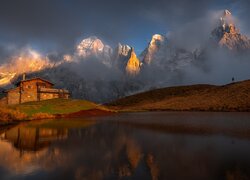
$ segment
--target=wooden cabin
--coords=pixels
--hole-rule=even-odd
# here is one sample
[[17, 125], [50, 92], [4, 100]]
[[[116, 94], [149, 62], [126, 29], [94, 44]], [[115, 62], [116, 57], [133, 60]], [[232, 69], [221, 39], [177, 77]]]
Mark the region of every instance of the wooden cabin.
[[54, 84], [47, 80], [40, 78], [25, 79], [25, 75], [22, 81], [19, 82], [15, 85], [18, 87], [6, 91], [7, 94], [6, 101], [8, 105], [19, 104], [27, 102], [35, 101], [39, 101], [51, 99], [60, 98], [68, 99], [70, 94], [68, 90], [61, 89], [57, 89], [53, 88]]

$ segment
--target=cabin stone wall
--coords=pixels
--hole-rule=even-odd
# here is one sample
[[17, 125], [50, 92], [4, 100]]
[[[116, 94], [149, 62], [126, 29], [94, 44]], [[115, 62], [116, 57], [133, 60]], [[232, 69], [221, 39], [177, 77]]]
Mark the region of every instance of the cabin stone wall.
[[9, 91], [7, 95], [7, 101], [9, 105], [18, 104], [20, 103], [20, 89], [19, 88], [15, 88], [15, 89]]
[[46, 100], [59, 98], [59, 95], [58, 94], [46, 93], [40, 93], [40, 100]]
[[4, 98], [0, 99], [0, 106], [4, 106], [8, 104], [7, 99], [7, 97], [2, 97]]
[[21, 90], [21, 103], [23, 103], [33, 101], [37, 101], [38, 99], [37, 90], [37, 86], [36, 81], [26, 81], [28, 82], [23, 82], [20, 84]]

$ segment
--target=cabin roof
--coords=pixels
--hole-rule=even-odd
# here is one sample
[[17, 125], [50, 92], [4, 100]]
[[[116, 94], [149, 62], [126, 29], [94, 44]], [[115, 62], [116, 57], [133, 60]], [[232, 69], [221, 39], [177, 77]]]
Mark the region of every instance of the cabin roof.
[[19, 86], [21, 82], [33, 81], [40, 80], [48, 83], [52, 85], [55, 85], [53, 83], [47, 80], [37, 77], [35, 78], [33, 78], [19, 81], [17, 84], [16, 82], [16, 86]]

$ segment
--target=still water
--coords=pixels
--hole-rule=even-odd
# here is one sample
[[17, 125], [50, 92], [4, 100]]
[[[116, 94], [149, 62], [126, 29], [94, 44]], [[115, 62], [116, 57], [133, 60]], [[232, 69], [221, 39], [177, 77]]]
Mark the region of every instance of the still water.
[[150, 112], [146, 113], [119, 114], [108, 117], [104, 117], [84, 119], [74, 119], [52, 120], [41, 121], [26, 123], [0, 131], [0, 179], [105, 179], [199, 179], [203, 180], [208, 179], [250, 179], [250, 113], [203, 113], [187, 112], [183, 113], [175, 112]]

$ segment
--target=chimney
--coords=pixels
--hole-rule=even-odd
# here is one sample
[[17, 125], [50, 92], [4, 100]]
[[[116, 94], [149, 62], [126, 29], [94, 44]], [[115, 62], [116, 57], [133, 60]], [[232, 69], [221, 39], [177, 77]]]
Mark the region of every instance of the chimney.
[[26, 80], [26, 74], [24, 72], [23, 77], [22, 81], [23, 79], [23, 81]]

